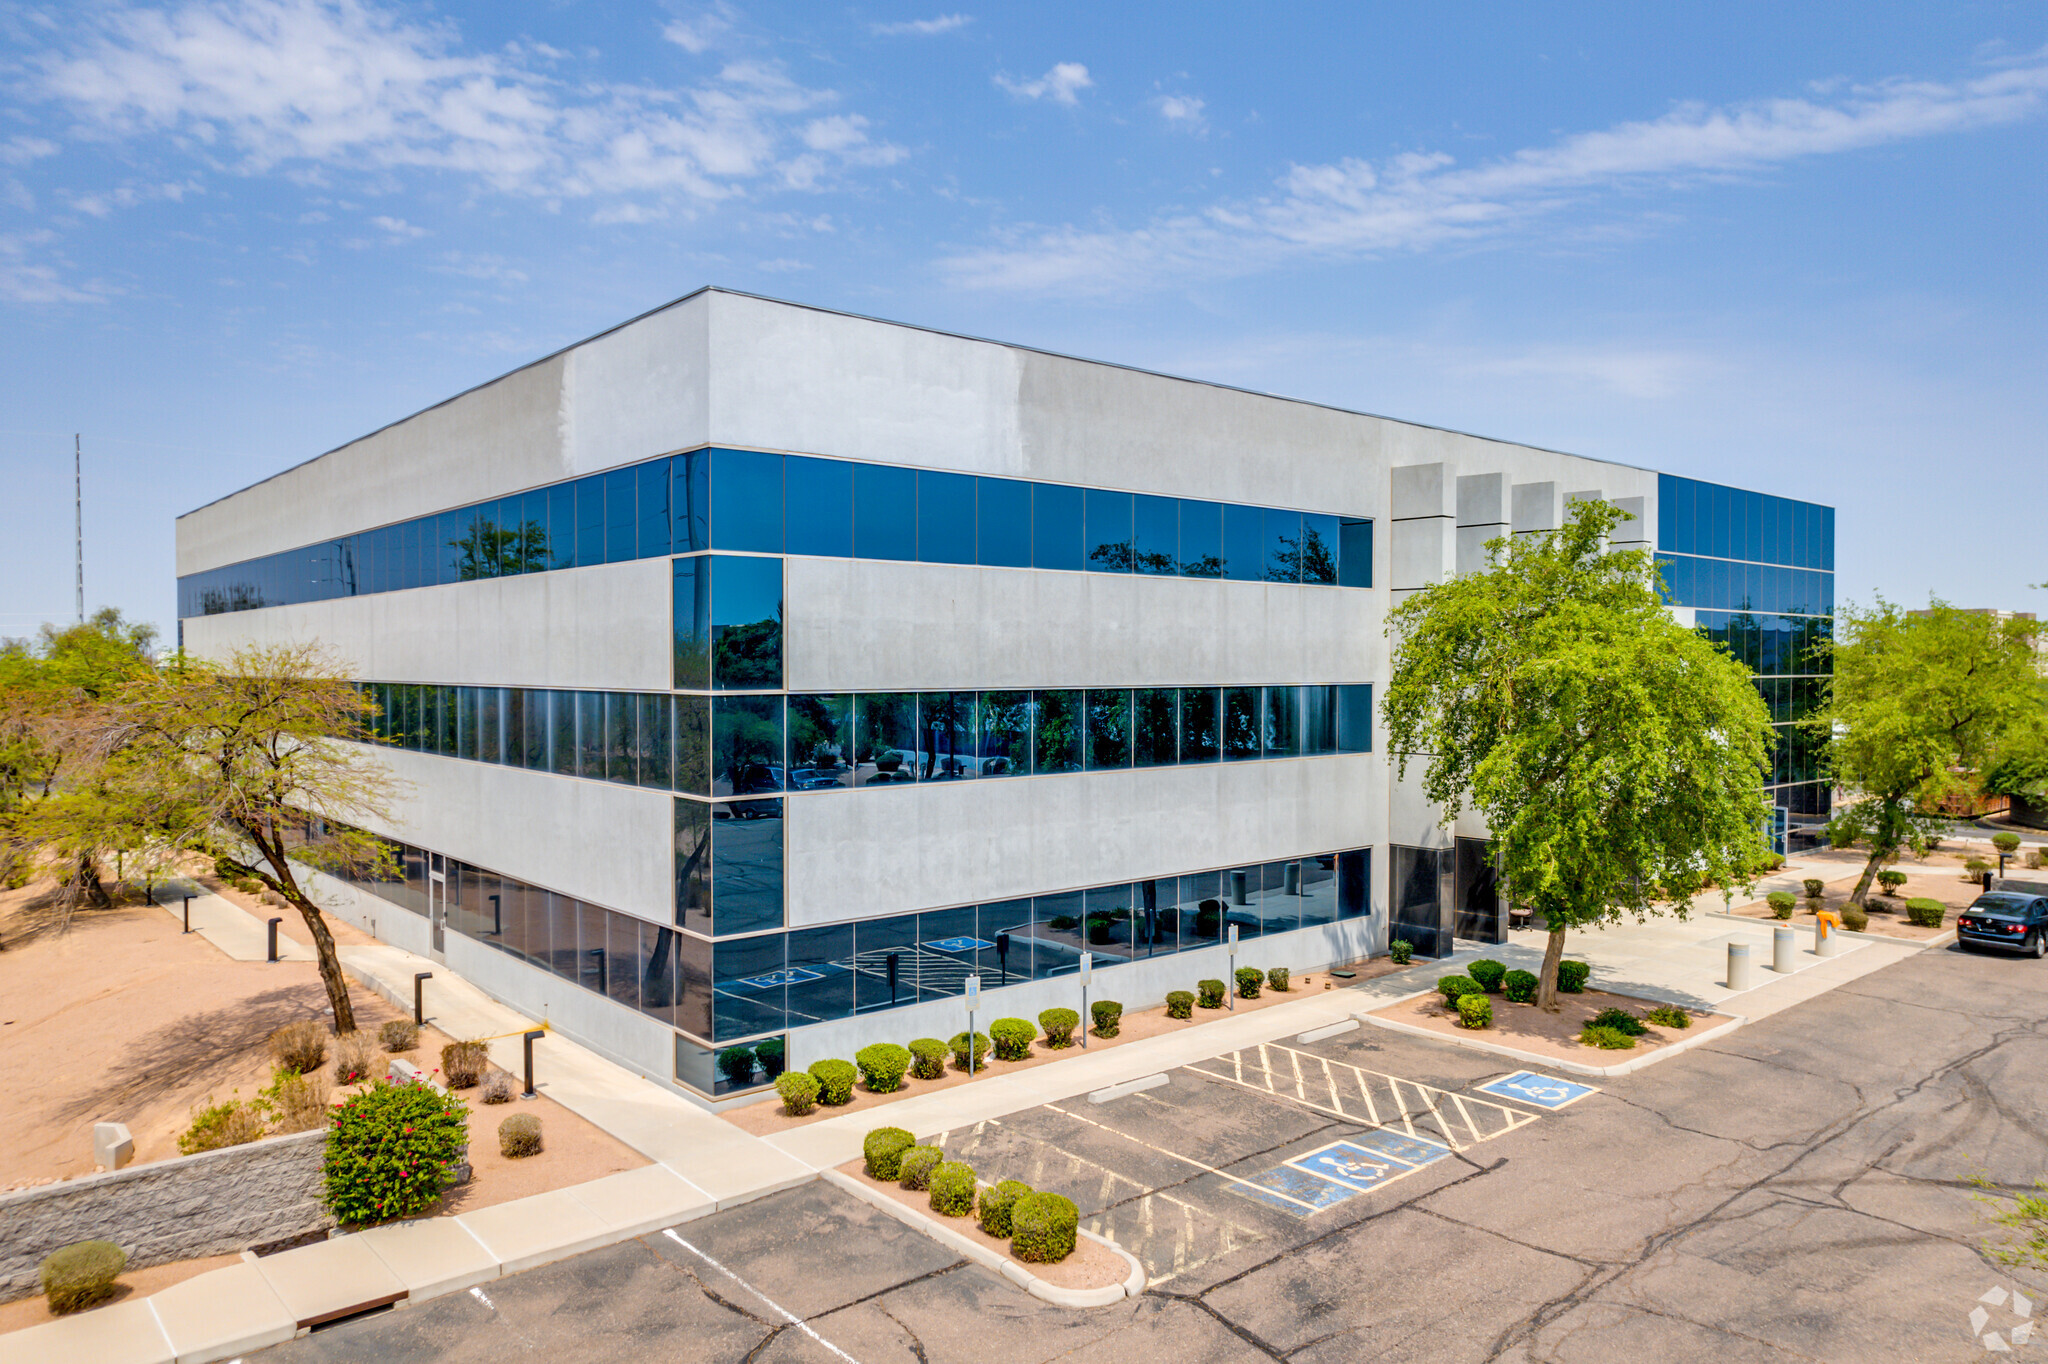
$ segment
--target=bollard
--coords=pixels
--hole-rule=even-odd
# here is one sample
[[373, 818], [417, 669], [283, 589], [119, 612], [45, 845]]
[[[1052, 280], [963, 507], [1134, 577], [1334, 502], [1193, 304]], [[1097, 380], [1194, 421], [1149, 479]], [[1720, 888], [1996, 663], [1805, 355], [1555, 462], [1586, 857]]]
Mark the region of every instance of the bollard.
[[1237, 989], [1235, 964], [1239, 942], [1239, 925], [1231, 924], [1228, 928], [1227, 943], [1229, 964], [1225, 984], [1229, 1011], [1234, 1013]]
[[414, 975], [414, 1019], [416, 1026], [424, 1026], [423, 1005], [423, 980], [434, 978], [432, 972], [421, 972]]
[[1231, 904], [1238, 906], [1248, 906], [1248, 872], [1244, 870], [1235, 870], [1230, 873], [1231, 883]]
[[1795, 931], [1789, 927], [1779, 927], [1774, 930], [1773, 955], [1773, 970], [1781, 974], [1789, 974], [1797, 969], [1796, 958], [1797, 951]]
[[1816, 918], [1814, 929], [1814, 954], [1818, 957], [1827, 957], [1835, 955], [1838, 947], [1838, 941], [1829, 922], [1830, 916], [1823, 915]]
[[1750, 946], [1746, 943], [1730, 942], [1727, 949], [1727, 989], [1738, 992], [1751, 988], [1750, 967]]
[[190, 922], [190, 909], [192, 897], [189, 893], [183, 897], [183, 912], [184, 918], [182, 932], [187, 934], [191, 933]]
[[1285, 863], [1284, 894], [1291, 896], [1298, 896], [1302, 894], [1300, 882], [1300, 864], [1296, 862]]
[[538, 1097], [534, 1082], [533, 1043], [546, 1035], [543, 1029], [524, 1032], [524, 1058], [525, 1088], [520, 1098], [529, 1100]]
[[278, 916], [268, 919], [268, 949], [267, 962], [274, 963], [279, 962], [278, 951], [278, 927], [282, 920]]

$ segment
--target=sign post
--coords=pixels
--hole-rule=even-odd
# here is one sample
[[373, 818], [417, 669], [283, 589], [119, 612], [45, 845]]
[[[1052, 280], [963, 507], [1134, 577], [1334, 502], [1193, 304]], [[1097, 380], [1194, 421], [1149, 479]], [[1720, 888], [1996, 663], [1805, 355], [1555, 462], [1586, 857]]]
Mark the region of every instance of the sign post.
[[1226, 994], [1230, 1011], [1234, 1012], [1237, 988], [1235, 963], [1239, 941], [1239, 924], [1230, 924], [1227, 937], [1229, 969], [1226, 980]]
[[978, 974], [965, 977], [965, 1001], [967, 1012], [967, 1053], [970, 1078], [975, 1074], [977, 1050], [975, 1030], [975, 1019], [981, 983]]
[[1087, 1049], [1090, 1021], [1088, 1011], [1088, 995], [1092, 972], [1092, 952], [1083, 952], [1079, 959], [1078, 977], [1081, 989], [1080, 1025], [1082, 1032], [1082, 1048]]

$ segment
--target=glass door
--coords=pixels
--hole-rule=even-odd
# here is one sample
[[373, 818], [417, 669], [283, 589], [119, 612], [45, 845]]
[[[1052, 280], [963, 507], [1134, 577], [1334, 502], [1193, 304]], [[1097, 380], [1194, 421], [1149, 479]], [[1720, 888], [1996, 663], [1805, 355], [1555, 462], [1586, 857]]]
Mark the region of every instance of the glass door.
[[430, 954], [438, 961], [444, 960], [447, 905], [447, 889], [446, 870], [443, 856], [438, 853], [431, 854], [428, 890], [429, 910], [431, 933]]

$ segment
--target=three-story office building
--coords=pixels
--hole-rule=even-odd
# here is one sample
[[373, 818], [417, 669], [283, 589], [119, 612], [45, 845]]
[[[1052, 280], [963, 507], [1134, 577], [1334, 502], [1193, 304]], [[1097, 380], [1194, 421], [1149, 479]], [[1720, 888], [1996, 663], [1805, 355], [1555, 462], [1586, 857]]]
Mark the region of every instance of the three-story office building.
[[1761, 687], [1795, 683], [1781, 621], [1825, 622], [1833, 529], [1828, 511], [1553, 452], [723, 291], [707, 289], [179, 518], [180, 633], [187, 648], [218, 655], [245, 641], [319, 640], [347, 662], [378, 706], [375, 740], [406, 792], [375, 830], [395, 842], [403, 875], [380, 883], [318, 882], [338, 913], [386, 940], [444, 961], [488, 991], [640, 1071], [707, 1099], [758, 1092], [781, 1067], [961, 1027], [964, 980], [982, 978], [985, 1018], [1075, 1004], [1080, 960], [1093, 959], [1096, 994], [1140, 1007], [1225, 970], [1234, 930], [1237, 965], [1311, 968], [1380, 951], [1397, 936], [1426, 953], [1501, 934], [1483, 828], [1446, 828], [1410, 784], [1395, 783], [1373, 731], [1390, 601], [1482, 562], [1489, 538], [1555, 528], [1573, 496], [1612, 499], [1628, 513], [1618, 546], [1671, 549], [1677, 607], [1753, 652]]

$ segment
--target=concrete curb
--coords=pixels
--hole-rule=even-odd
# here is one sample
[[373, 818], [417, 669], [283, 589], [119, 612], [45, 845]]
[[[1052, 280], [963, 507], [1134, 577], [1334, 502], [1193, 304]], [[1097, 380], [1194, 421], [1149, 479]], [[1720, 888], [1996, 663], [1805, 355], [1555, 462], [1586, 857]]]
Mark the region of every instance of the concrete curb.
[[[1918, 947], [1925, 950], [1948, 946], [1956, 940], [1957, 932], [1953, 928], [1928, 939], [1901, 938], [1889, 935], [1869, 932], [1857, 932], [1843, 928], [1835, 931], [1841, 936], [1873, 943]], [[1782, 921], [1755, 918], [1724, 911], [1705, 911], [1698, 917], [1712, 917], [1746, 925], [1774, 928]]]
[[1130, 1275], [1117, 1284], [1090, 1290], [1065, 1289], [1047, 1283], [1014, 1260], [1004, 1257], [930, 1216], [904, 1204], [838, 1169], [821, 1170], [820, 1178], [904, 1223], [965, 1258], [994, 1272], [1031, 1295], [1060, 1306], [1077, 1309], [1106, 1306], [1143, 1293], [1146, 1281], [1144, 1268], [1131, 1253], [1113, 1241], [1082, 1229], [1078, 1234], [1115, 1250], [1131, 1267]]
[[[1453, 1036], [1398, 1021], [1374, 1017], [1362, 1011], [1354, 1016], [1358, 1021], [1389, 1030], [1510, 1058], [1540, 1069], [1559, 1070], [1599, 1078], [1613, 1078], [1630, 1074], [1736, 1030], [1750, 1021], [1746, 1015], [1733, 1015], [1728, 1022], [1695, 1034], [1653, 1053], [1609, 1066], [1601, 1066], [1538, 1055], [1476, 1037], [1468, 1038]], [[1384, 1007], [1418, 997], [1430, 990], [1389, 1002]]]

